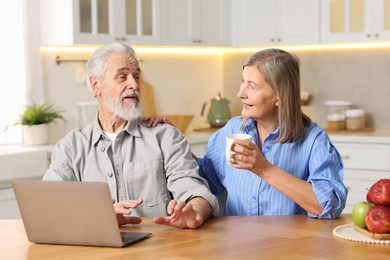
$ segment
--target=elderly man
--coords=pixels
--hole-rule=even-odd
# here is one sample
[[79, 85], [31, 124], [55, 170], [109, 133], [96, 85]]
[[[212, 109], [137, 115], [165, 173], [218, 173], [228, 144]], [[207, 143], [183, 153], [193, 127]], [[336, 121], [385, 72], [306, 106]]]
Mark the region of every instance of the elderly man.
[[141, 217], [154, 217], [153, 221], [158, 224], [163, 224], [179, 228], [197, 228], [212, 215], [218, 213], [218, 203], [216, 198], [209, 190], [207, 182], [199, 176], [197, 163], [193, 160], [188, 142], [176, 128], [168, 124], [161, 124], [153, 128], [141, 119], [142, 107], [140, 100], [140, 67], [134, 51], [130, 46], [120, 43], [115, 43], [99, 47], [92, 55], [87, 65], [87, 76], [88, 86], [98, 101], [99, 108], [97, 118], [83, 129], [76, 129], [72, 131], [56, 144], [52, 154], [52, 162], [42, 180], [85, 181], [93, 181], [108, 182], [119, 224], [137, 224], [141, 222]]

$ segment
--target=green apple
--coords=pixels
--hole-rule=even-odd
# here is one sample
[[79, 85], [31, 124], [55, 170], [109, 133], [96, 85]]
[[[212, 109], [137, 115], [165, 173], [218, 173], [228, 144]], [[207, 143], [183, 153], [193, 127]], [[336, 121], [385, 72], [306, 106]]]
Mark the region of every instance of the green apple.
[[374, 204], [364, 201], [357, 203], [353, 208], [352, 212], [352, 216], [354, 224], [362, 228], [366, 228], [366, 215], [370, 208], [374, 206]]

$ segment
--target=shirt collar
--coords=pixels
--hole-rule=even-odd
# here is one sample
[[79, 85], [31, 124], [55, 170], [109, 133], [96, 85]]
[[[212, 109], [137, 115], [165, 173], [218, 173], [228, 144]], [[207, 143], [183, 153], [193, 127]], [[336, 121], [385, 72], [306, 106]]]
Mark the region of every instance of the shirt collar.
[[[139, 118], [135, 120], [128, 121], [123, 131], [126, 131], [127, 133], [136, 137], [140, 137], [141, 136], [139, 128], [139, 124], [142, 123], [142, 118]], [[102, 136], [104, 136], [103, 130], [101, 128], [98, 119], [98, 115], [96, 115], [96, 118], [94, 122], [93, 129], [94, 127], [93, 132], [92, 141], [94, 145], [100, 140]]]
[[[252, 119], [248, 119], [248, 120], [243, 130], [243, 132], [250, 134], [255, 134], [255, 135], [257, 139], [257, 135], [256, 122]], [[266, 137], [266, 141], [267, 140], [273, 141], [276, 140], [279, 135], [280, 129], [278, 126], [275, 130], [270, 133], [268, 137]]]
[[139, 118], [135, 120], [128, 121], [127, 125], [126, 125], [124, 130], [128, 132], [131, 136], [132, 135], [136, 137], [140, 137], [141, 136], [139, 128], [140, 123], [142, 122], [142, 118]]

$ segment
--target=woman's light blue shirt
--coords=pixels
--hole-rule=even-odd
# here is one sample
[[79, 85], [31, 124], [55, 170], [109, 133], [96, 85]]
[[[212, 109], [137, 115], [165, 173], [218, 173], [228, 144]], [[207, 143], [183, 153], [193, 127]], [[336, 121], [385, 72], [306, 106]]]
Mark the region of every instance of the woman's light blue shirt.
[[305, 130], [305, 136], [301, 141], [290, 143], [272, 143], [277, 139], [279, 132], [279, 127], [265, 139], [262, 149], [263, 156], [272, 164], [301, 179], [311, 183], [315, 194], [323, 209], [322, 213], [318, 216], [306, 212], [303, 208], [270, 185], [261, 178], [250, 171], [235, 169], [226, 162], [225, 153], [226, 135], [234, 133], [246, 133], [252, 135], [252, 141], [258, 146], [258, 136], [254, 120], [249, 120], [244, 129], [240, 130], [241, 121], [240, 117], [234, 117], [227, 124], [212, 135], [209, 140], [206, 154], [203, 158], [199, 158], [200, 174], [207, 179], [214, 194], [219, 195], [227, 191], [227, 197], [224, 215], [276, 215], [307, 214], [312, 217], [325, 218], [337, 218], [344, 209], [347, 195], [347, 190], [343, 183], [343, 174], [344, 168], [341, 157], [331, 142], [325, 131], [313, 122]]

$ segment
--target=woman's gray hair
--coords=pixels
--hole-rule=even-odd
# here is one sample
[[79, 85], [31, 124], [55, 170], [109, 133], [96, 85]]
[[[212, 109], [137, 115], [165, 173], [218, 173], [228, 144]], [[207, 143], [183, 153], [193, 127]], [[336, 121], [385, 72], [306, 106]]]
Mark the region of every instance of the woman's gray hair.
[[106, 61], [108, 56], [115, 53], [124, 54], [128, 55], [137, 59], [136, 54], [133, 48], [123, 43], [115, 42], [113, 43], [104, 45], [95, 50], [88, 62], [86, 66], [86, 79], [88, 88], [93, 94], [93, 90], [89, 80], [90, 76], [95, 76], [98, 80], [103, 81], [107, 69], [107, 65]]

